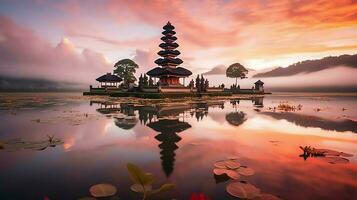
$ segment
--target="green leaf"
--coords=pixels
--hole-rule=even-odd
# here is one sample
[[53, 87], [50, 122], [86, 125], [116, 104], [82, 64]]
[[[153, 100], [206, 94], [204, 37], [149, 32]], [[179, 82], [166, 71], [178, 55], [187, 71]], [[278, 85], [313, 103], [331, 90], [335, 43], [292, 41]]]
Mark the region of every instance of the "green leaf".
[[173, 184], [163, 184], [160, 188], [153, 191], [152, 194], [160, 193], [168, 191], [174, 188], [176, 186]]
[[135, 165], [131, 163], [128, 163], [127, 166], [129, 174], [130, 177], [133, 182], [139, 184], [144, 185], [148, 185], [152, 184], [155, 180], [155, 178], [152, 174], [148, 173], [146, 173], [140, 169], [140, 168]]
[[152, 190], [152, 186], [150, 185], [144, 185], [144, 186], [139, 184], [135, 184], [133, 185], [132, 185], [130, 189], [135, 192], [139, 193], [143, 193], [148, 192]]

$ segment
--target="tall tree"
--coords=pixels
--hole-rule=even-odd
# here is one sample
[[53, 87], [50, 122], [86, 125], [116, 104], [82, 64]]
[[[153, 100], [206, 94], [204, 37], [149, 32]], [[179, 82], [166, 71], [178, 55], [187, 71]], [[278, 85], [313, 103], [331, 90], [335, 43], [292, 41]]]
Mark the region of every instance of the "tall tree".
[[237, 87], [237, 80], [238, 78], [242, 79], [246, 78], [247, 73], [248, 75], [248, 70], [242, 65], [239, 63], [234, 63], [227, 68], [226, 72], [226, 76], [230, 78], [236, 78], [236, 82], [235, 84]]
[[197, 76], [195, 86], [196, 86], [197, 92], [201, 92], [200, 82], [200, 78], [198, 74]]
[[148, 82], [148, 78], [146, 74], [144, 74], [143, 79], [143, 84], [146, 88], [147, 87], [149, 83]]
[[136, 79], [134, 75], [136, 71], [136, 70], [139, 66], [133, 61], [130, 59], [121, 59], [123, 60], [119, 60], [114, 66], [114, 74], [115, 74], [123, 79], [123, 82], [126, 87], [128, 87], [130, 83], [134, 83], [136, 80]]

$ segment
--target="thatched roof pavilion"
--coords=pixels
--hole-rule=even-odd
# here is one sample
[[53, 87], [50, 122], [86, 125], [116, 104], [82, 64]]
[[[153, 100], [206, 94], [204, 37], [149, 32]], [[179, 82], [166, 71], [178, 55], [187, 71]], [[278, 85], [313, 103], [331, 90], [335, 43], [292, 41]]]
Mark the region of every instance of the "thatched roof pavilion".
[[118, 82], [119, 84], [122, 80], [123, 79], [119, 77], [110, 73], [108, 73], [106, 74], [101, 76], [96, 79], [97, 81], [101, 83], [101, 87], [107, 87], [114, 86], [114, 87], [118, 86]]

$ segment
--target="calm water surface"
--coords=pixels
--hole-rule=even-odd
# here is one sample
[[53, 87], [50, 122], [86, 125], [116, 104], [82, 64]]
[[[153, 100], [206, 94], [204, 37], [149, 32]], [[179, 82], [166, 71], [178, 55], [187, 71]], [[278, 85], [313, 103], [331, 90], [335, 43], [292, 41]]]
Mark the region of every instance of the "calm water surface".
[[[130, 191], [131, 182], [126, 168], [127, 163], [133, 163], [146, 171], [154, 174], [158, 178], [154, 186], [164, 183], [175, 183], [175, 189], [165, 195], [162, 199], [188, 200], [193, 193], [203, 193], [211, 199], [238, 199], [229, 195], [224, 188], [233, 180], [221, 181], [216, 179], [213, 172], [215, 162], [233, 156], [238, 158], [238, 162], [255, 170], [255, 175], [239, 178], [255, 186], [265, 193], [269, 193], [284, 199], [356, 199], [357, 192], [357, 95], [317, 94], [276, 94], [262, 98], [237, 97], [226, 99], [180, 100], [176, 102], [164, 101], [151, 101], [135, 99], [116, 99], [104, 97], [86, 97], [73, 93], [53, 93], [31, 94], [0, 94], [0, 142], [6, 147], [0, 150], [0, 199], [8, 200], [25, 199], [44, 199], [45, 195], [51, 199], [78, 199], [82, 197], [90, 196], [89, 187], [99, 183], [111, 183], [119, 189], [116, 199], [141, 199], [140, 196]], [[353, 157], [348, 157], [349, 163], [331, 164], [320, 158], [305, 158], [298, 156], [303, 153], [299, 146], [306, 146], [335, 150], [353, 154]], [[25, 148], [20, 142], [39, 142], [47, 139], [47, 135], [53, 135], [64, 143], [52, 147], [38, 148]], [[287, 102], [292, 105], [303, 105], [301, 110], [286, 112], [273, 109], [281, 102]]]

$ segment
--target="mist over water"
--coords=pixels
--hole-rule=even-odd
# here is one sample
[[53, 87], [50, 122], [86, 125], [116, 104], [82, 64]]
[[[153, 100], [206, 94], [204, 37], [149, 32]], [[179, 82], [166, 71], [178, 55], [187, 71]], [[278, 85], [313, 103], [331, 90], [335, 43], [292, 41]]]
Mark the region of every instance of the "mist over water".
[[[316, 72], [291, 76], [282, 77], [256, 78], [238, 79], [238, 84], [243, 88], [251, 88], [257, 80], [261, 80], [265, 83], [264, 87], [268, 90], [277, 88], [286, 90], [293, 89], [300, 89], [302, 90], [310, 88], [341, 88], [346, 90], [350, 89], [357, 90], [357, 78], [356, 80], [357, 69], [341, 66], [334, 68], [323, 70]], [[210, 85], [214, 85], [218, 86], [219, 84], [224, 83], [228, 87], [235, 83], [235, 79], [228, 78], [224, 75], [206, 75], [210, 82]], [[251, 78], [251, 73], [247, 75]]]

